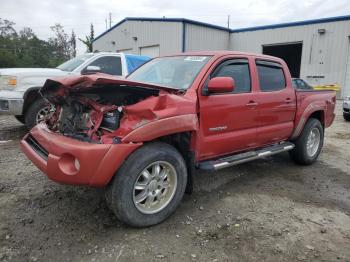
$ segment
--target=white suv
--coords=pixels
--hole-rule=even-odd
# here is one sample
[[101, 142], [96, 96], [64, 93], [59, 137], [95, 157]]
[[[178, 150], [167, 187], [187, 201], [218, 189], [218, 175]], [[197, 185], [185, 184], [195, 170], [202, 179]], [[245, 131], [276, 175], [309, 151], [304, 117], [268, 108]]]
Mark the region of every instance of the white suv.
[[52, 106], [40, 96], [39, 90], [44, 84], [47, 78], [86, 74], [99, 72], [119, 76], [126, 76], [151, 58], [147, 57], [120, 53], [102, 52], [100, 53], [87, 53], [76, 57], [62, 64], [56, 68], [10, 68], [0, 69], [0, 114], [14, 115], [20, 122], [24, 123], [29, 129], [42, 120], [53, 111]]

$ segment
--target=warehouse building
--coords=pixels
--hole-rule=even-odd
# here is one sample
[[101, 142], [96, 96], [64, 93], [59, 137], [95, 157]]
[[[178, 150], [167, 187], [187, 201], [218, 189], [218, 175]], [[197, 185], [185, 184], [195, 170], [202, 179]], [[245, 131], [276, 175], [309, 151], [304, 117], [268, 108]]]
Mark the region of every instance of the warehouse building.
[[271, 25], [239, 29], [232, 29], [182, 18], [126, 18], [121, 21], [95, 39], [93, 45], [94, 51], [114, 51], [145, 55], [153, 57], [189, 51], [212, 50], [228, 50], [243, 51], [267, 54], [280, 57], [285, 60], [289, 67], [293, 77], [301, 77], [313, 85], [334, 84], [339, 84], [341, 88], [340, 97], [350, 95], [350, 16], [337, 17]]
[[231, 31], [227, 28], [199, 22], [187, 19], [167, 18], [126, 18], [96, 38], [93, 44], [93, 49], [99, 51], [127, 52], [135, 54], [148, 55], [152, 57], [188, 51], [209, 50], [225, 50], [229, 49], [230, 35]]

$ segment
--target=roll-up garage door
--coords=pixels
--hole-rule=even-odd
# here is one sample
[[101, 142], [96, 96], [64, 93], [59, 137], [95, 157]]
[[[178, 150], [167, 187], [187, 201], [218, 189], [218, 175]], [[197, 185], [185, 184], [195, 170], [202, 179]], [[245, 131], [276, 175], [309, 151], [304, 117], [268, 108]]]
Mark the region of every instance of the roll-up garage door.
[[153, 58], [154, 57], [158, 57], [160, 53], [160, 50], [159, 45], [152, 45], [154, 46], [150, 46], [140, 47], [140, 55], [143, 55], [148, 56]]

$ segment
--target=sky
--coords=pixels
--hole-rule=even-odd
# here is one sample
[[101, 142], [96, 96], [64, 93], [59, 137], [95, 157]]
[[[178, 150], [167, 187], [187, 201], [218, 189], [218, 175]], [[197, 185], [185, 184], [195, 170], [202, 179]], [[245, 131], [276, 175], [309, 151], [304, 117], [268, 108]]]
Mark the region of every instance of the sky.
[[[110, 0], [0, 0], [0, 18], [10, 20], [16, 23], [15, 29], [19, 30], [26, 26], [32, 28], [39, 38], [46, 39], [53, 36], [49, 26], [59, 23], [64, 26], [66, 32], [70, 34], [73, 29], [77, 37], [84, 38], [89, 32], [90, 23], [93, 23], [96, 37], [106, 30], [106, 20], [112, 13], [112, 25], [127, 17], [151, 17], [186, 18], [214, 24], [227, 27], [228, 21], [230, 15], [230, 28], [234, 29], [247, 27], [313, 19], [344, 15], [350, 15], [350, 0], [306, 0], [302, 1], [290, 0], [218, 0], [214, 1], [204, 0], [128, 0], [122, 1]], [[77, 51], [82, 54], [85, 50], [84, 45], [78, 41]]]

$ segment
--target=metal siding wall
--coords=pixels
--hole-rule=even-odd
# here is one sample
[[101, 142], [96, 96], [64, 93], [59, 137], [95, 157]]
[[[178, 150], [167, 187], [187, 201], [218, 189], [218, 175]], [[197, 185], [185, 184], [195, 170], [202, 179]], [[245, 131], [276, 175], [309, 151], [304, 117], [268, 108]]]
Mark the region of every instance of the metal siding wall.
[[[129, 53], [140, 54], [140, 47], [159, 45], [160, 47], [160, 55], [166, 55], [181, 52], [182, 48], [182, 22], [160, 22], [138, 21], [126, 21], [105, 35], [95, 41], [93, 45], [93, 50], [104, 51], [110, 51], [115, 52], [116, 50], [129, 49], [133, 50]], [[132, 37], [137, 37], [137, 41], [133, 40]], [[112, 45], [112, 41], [115, 41], [115, 45]]]
[[344, 98], [346, 96], [350, 96], [350, 37], [349, 35], [348, 50], [347, 59], [345, 81], [344, 79], [346, 89], [344, 90], [343, 94]]
[[[301, 77], [313, 84], [322, 84], [339, 83], [342, 89], [342, 97], [345, 93], [350, 94], [350, 87], [346, 87], [346, 92], [344, 87], [345, 77], [347, 52], [349, 41], [348, 37], [350, 34], [350, 21], [335, 22], [316, 24], [301, 26], [262, 30], [248, 32], [232, 33], [230, 37], [230, 50], [253, 52], [258, 53], [262, 53], [262, 45], [284, 43], [302, 41], [303, 45], [301, 67]], [[311, 79], [306, 76], [325, 75], [324, 79]], [[321, 36], [317, 31], [322, 28], [327, 30], [325, 34]]]
[[227, 50], [229, 46], [230, 33], [222, 30], [214, 29], [196, 25], [186, 23], [186, 41], [185, 43], [186, 47], [185, 51], [191, 51], [212, 50]]

